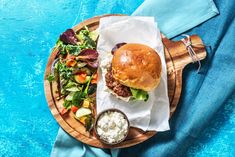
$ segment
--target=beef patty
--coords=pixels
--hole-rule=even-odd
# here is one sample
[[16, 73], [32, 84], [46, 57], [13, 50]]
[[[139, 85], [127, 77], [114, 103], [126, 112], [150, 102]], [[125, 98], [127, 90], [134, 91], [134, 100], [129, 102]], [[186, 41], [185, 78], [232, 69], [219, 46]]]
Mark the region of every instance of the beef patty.
[[132, 96], [132, 94], [129, 87], [128, 87], [124, 85], [120, 84], [121, 83], [113, 78], [111, 69], [110, 67], [107, 71], [107, 73], [105, 75], [106, 86], [119, 96], [123, 97], [127, 97]]

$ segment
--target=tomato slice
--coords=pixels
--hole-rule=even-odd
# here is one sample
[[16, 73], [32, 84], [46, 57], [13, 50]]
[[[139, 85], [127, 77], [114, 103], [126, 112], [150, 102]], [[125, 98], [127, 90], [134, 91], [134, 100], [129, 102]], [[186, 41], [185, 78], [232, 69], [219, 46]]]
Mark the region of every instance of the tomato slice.
[[78, 109], [78, 107], [74, 106], [72, 106], [71, 109], [72, 112], [75, 113], [76, 113], [76, 112]]
[[63, 115], [67, 113], [68, 111], [68, 109], [64, 108], [63, 108], [61, 112], [61, 115]]

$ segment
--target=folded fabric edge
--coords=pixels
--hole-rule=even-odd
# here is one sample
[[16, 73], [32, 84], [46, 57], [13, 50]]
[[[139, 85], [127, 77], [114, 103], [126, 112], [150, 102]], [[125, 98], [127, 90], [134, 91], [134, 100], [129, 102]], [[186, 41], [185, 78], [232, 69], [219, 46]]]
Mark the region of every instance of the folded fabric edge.
[[199, 19], [197, 21], [193, 21], [190, 23], [187, 24], [189, 25], [182, 25], [175, 29], [174, 31], [167, 33], [163, 34], [168, 38], [169, 38], [169, 39], [174, 37], [190, 29], [195, 27], [204, 22], [219, 14], [219, 12], [215, 6], [213, 5], [215, 7], [211, 7], [213, 8], [212, 12], [207, 12], [209, 13], [203, 16]]

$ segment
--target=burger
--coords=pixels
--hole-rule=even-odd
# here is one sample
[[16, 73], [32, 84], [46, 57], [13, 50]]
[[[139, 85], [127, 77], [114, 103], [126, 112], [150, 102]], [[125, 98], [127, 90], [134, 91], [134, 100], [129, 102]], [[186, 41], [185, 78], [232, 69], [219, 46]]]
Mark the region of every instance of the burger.
[[148, 92], [152, 91], [157, 88], [160, 82], [161, 76], [162, 67], [161, 60], [158, 54], [155, 50], [148, 46], [142, 44], [128, 43], [129, 44], [123, 43], [118, 43], [112, 50], [113, 58], [110, 67], [107, 68], [107, 72], [105, 75], [105, 79], [106, 85], [111, 93], [121, 99], [126, 101], [133, 100], [140, 100], [147, 101], [149, 97]]

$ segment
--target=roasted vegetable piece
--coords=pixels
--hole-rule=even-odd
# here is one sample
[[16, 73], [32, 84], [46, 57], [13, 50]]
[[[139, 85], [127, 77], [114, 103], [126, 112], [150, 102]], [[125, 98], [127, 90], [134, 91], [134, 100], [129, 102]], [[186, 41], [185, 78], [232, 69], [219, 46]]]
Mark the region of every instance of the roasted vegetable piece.
[[87, 117], [88, 116], [84, 116], [77, 119], [83, 124], [84, 125], [85, 125], [85, 121]]
[[71, 111], [74, 113], [76, 113], [78, 109], [78, 107], [73, 105], [71, 108]]
[[83, 84], [88, 82], [90, 78], [91, 77], [86, 75], [88, 74], [84, 73], [81, 73], [76, 75], [75, 74], [74, 78], [77, 83]]
[[90, 106], [90, 102], [89, 101], [85, 99], [83, 102], [83, 105], [81, 105], [85, 108], [89, 108]]
[[97, 84], [98, 77], [98, 73], [96, 73], [92, 75], [91, 85], [92, 84]]
[[69, 60], [66, 60], [66, 66], [70, 67], [74, 67], [76, 64], [77, 63], [76, 60], [71, 59], [67, 59]]
[[68, 111], [68, 109], [64, 108], [63, 108], [61, 112], [61, 115], [63, 115], [67, 113]]
[[92, 113], [90, 109], [82, 107], [80, 108], [76, 111], [75, 117], [76, 115], [76, 119], [77, 117], [78, 119], [84, 116], [88, 115]]

